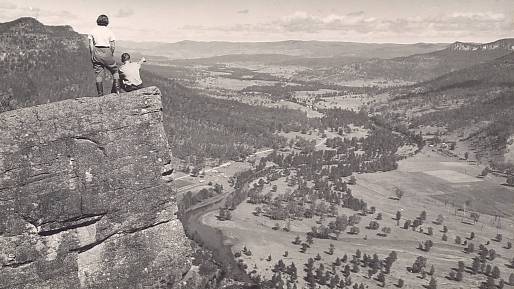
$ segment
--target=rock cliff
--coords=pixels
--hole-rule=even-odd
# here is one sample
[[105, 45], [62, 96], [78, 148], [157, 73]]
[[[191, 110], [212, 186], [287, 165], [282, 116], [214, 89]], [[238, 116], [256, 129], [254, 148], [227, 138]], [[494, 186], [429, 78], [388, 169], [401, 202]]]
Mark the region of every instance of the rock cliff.
[[153, 86], [135, 92], [101, 97], [74, 99], [11, 111], [0, 114], [0, 289], [67, 288], [172, 288], [189, 268], [188, 257], [190, 248], [181, 223], [176, 216], [175, 194], [168, 186], [170, 156], [162, 119], [160, 91]]

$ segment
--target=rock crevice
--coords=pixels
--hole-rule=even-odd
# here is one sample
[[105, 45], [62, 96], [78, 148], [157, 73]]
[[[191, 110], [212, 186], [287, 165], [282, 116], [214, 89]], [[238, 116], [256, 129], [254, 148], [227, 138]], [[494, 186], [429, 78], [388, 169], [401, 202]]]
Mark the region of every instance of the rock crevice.
[[153, 86], [133, 92], [102, 97], [80, 98], [0, 113], [0, 289], [79, 288], [136, 288], [178, 280], [189, 267], [188, 258], [191, 249], [180, 222], [175, 215], [177, 208], [175, 194], [167, 184], [171, 156], [162, 122], [161, 92]]

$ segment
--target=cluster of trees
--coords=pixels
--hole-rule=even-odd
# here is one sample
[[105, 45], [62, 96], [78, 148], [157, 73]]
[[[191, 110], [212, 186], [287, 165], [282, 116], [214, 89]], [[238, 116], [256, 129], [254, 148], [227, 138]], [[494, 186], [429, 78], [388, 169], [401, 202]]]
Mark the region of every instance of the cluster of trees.
[[[311, 285], [313, 281], [321, 284], [329, 284], [329, 288], [334, 288], [330, 284], [336, 285], [338, 284], [343, 288], [346, 286], [351, 286], [352, 282], [348, 282], [351, 280], [350, 274], [360, 272], [361, 268], [368, 268], [368, 272], [367, 272], [369, 279], [373, 279], [374, 274], [376, 279], [384, 288], [385, 284], [385, 276], [391, 272], [391, 267], [397, 259], [397, 253], [393, 251], [383, 259], [380, 259], [377, 254], [370, 255], [364, 254], [359, 250], [352, 256], [352, 260], [348, 260], [347, 254], [340, 258], [338, 257], [332, 265], [332, 270], [329, 271], [334, 276], [330, 276], [328, 273], [323, 274], [324, 268], [321, 263], [314, 274], [311, 273], [314, 268], [314, 261], [310, 257], [307, 264], [306, 263], [307, 271], [306, 279]], [[345, 279], [341, 281], [336, 268], [343, 265], [343, 263], [347, 263], [343, 268], [342, 272]], [[354, 288], [361, 288], [361, 285], [354, 285]], [[319, 260], [320, 258], [315, 258]]]
[[223, 191], [223, 186], [217, 183], [211, 188], [204, 188], [198, 192], [194, 194], [190, 191], [188, 191], [182, 195], [182, 199], [178, 203], [180, 213], [183, 212], [192, 206], [201, 202], [202, 201], [222, 193]]
[[1, 24], [0, 31], [0, 68], [0, 112], [30, 106], [72, 98], [94, 95], [94, 75], [91, 65], [89, 51], [85, 44], [84, 37], [67, 27], [55, 27], [45, 26], [33, 19], [23, 18], [7, 23]]
[[156, 85], [161, 89], [163, 105], [164, 122], [169, 141], [174, 155], [182, 159], [194, 155], [196, 159], [200, 160], [208, 158], [229, 159], [238, 160], [252, 153], [257, 149], [266, 147], [277, 148], [286, 144], [286, 139], [274, 133], [286, 129], [299, 131], [303, 128], [309, 128], [312, 124], [303, 112], [282, 108], [272, 108], [257, 106], [253, 106], [232, 100], [217, 99], [202, 95], [196, 90], [185, 87], [173, 80], [169, 80], [149, 72], [143, 71], [142, 76], [145, 80], [145, 85]]
[[[328, 288], [348, 288], [351, 286], [355, 289], [365, 288], [364, 284], [362, 283], [353, 282], [350, 276], [352, 272], [359, 272], [354, 269], [360, 267], [354, 263], [347, 262], [348, 260], [346, 255], [342, 258], [337, 258], [330, 268], [325, 268], [325, 264], [321, 263], [317, 266], [315, 264], [315, 260], [310, 257], [305, 265], [306, 276], [304, 278], [310, 288], [318, 288], [317, 285], [328, 286]], [[316, 260], [321, 261], [321, 256], [317, 255]], [[348, 263], [344, 267], [343, 263]], [[342, 270], [337, 269], [342, 266]], [[353, 269], [349, 266], [352, 264]]]

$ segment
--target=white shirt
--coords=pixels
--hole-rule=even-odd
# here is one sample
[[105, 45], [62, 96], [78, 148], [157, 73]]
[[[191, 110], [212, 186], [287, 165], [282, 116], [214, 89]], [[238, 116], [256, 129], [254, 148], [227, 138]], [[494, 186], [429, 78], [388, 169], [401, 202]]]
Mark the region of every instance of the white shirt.
[[123, 64], [119, 67], [121, 79], [125, 85], [138, 85], [142, 84], [142, 81], [140, 77], [140, 72], [141, 64], [137, 62], [130, 62]]
[[88, 38], [94, 41], [94, 46], [99, 46], [110, 47], [110, 41], [115, 41], [115, 37], [113, 33], [108, 27], [104, 26], [97, 26], [88, 36]]

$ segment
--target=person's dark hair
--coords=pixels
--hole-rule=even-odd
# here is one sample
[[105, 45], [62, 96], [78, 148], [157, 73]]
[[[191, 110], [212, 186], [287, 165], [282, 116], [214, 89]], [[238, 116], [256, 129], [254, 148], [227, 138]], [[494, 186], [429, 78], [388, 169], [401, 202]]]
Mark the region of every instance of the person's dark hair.
[[107, 16], [102, 14], [103, 15], [98, 16], [97, 21], [97, 25], [100, 26], [108, 26], [109, 22], [109, 20]]
[[130, 58], [130, 54], [126, 53], [123, 53], [121, 56], [121, 60], [122, 62], [126, 62], [126, 61], [130, 60], [131, 56]]

